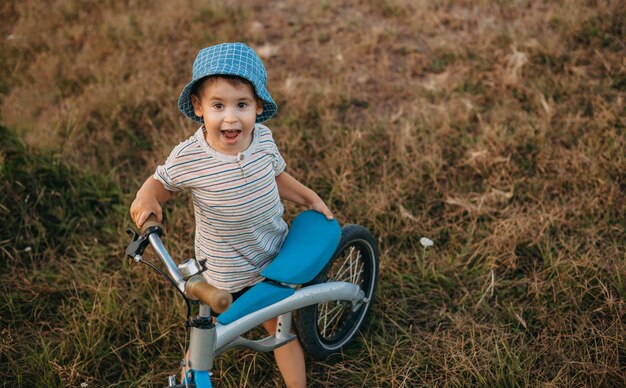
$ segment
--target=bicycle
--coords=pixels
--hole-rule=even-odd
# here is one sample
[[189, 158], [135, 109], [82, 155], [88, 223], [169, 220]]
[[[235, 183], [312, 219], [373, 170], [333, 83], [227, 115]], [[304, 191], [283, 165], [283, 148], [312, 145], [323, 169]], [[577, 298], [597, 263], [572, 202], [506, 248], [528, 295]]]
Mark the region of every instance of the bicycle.
[[[350, 224], [340, 227], [336, 220], [328, 220], [319, 213], [309, 210], [301, 213], [294, 219], [280, 253], [260, 274], [266, 278], [232, 302], [232, 294], [209, 285], [201, 274], [206, 264], [191, 258], [176, 266], [160, 238], [165, 231], [154, 215], [144, 224], [139, 234], [130, 228], [131, 241], [125, 253], [137, 262], [146, 264], [166, 278], [181, 294], [187, 306], [186, 326], [190, 331], [187, 360], [183, 359], [184, 380], [178, 385], [174, 375], [168, 377], [168, 387], [211, 387], [211, 371], [215, 357], [228, 350], [240, 346], [263, 352], [270, 351], [295, 339], [297, 335], [290, 331], [293, 322], [304, 351], [317, 360], [323, 360], [344, 350], [359, 331], [373, 303], [378, 279], [379, 256], [376, 241], [370, 232], [360, 225]], [[278, 317], [276, 333], [259, 340], [252, 340], [242, 337], [245, 333], [274, 317]], [[143, 260], [142, 256], [148, 245], [152, 246], [168, 274], [152, 264]], [[198, 315], [191, 319], [191, 300], [199, 304]], [[211, 318], [211, 308], [219, 314], [215, 323]], [[297, 318], [292, 322], [293, 311]]]

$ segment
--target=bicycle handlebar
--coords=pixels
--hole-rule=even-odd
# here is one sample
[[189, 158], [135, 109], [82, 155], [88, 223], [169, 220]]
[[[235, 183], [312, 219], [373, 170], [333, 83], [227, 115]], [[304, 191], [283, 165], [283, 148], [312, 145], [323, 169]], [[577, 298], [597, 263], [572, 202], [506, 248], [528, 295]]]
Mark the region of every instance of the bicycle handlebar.
[[228, 309], [232, 303], [233, 299], [231, 294], [228, 292], [217, 288], [207, 283], [203, 276], [198, 273], [187, 280], [185, 290], [188, 295], [196, 298], [205, 304], [210, 306], [212, 310], [217, 313], [221, 313]]
[[142, 226], [140, 230], [140, 234], [144, 234], [147, 230], [149, 228], [153, 226], [160, 227], [164, 232], [165, 234], [165, 229], [162, 223], [160, 223], [157, 219], [156, 215], [153, 212], [146, 220]]
[[[157, 255], [165, 266], [172, 277], [178, 288], [192, 298], [200, 300], [203, 303], [211, 307], [211, 309], [217, 313], [221, 313], [230, 307], [232, 300], [232, 295], [228, 292], [217, 288], [207, 283], [202, 274], [197, 274], [184, 281], [177, 267], [160, 240], [159, 235], [152, 232], [148, 238]], [[158, 227], [164, 230], [162, 223], [158, 222], [156, 215], [151, 214], [141, 227], [140, 234], [145, 234], [148, 229], [152, 227]]]

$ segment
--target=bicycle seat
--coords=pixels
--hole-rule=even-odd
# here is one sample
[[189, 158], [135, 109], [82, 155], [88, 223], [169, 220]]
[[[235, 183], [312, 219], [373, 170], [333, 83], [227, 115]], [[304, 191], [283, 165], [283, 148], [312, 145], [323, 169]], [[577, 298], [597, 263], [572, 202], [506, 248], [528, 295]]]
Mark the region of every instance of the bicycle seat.
[[301, 213], [293, 220], [291, 227], [279, 254], [274, 259], [261, 273], [262, 276], [277, 282], [295, 285], [304, 284], [314, 279], [326, 265], [337, 248], [341, 235], [341, 229], [336, 219], [329, 220], [319, 212], [308, 210]]

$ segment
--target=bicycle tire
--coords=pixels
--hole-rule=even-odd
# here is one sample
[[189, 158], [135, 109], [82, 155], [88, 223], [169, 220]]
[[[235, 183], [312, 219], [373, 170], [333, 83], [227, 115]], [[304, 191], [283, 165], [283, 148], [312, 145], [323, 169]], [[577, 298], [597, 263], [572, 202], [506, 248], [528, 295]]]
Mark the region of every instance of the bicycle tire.
[[328, 264], [309, 284], [317, 284], [329, 281], [348, 281], [359, 285], [365, 293], [366, 300], [356, 311], [352, 311], [352, 302], [338, 301], [333, 301], [307, 306], [296, 311], [295, 324], [299, 339], [304, 351], [316, 360], [325, 360], [335, 354], [342, 353], [360, 330], [367, 316], [374, 301], [379, 267], [379, 258], [376, 240], [367, 229], [359, 225], [351, 224], [342, 227], [342, 235], [337, 249]]

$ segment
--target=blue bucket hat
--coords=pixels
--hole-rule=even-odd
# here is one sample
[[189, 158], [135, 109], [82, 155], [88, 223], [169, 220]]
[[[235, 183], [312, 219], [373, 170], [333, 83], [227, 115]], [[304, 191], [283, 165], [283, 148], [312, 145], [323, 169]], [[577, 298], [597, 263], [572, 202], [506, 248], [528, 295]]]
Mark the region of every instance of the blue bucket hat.
[[207, 76], [216, 75], [229, 75], [238, 76], [247, 80], [253, 85], [256, 94], [263, 102], [263, 112], [256, 116], [256, 122], [261, 123], [271, 118], [277, 111], [277, 106], [266, 88], [267, 76], [265, 68], [260, 58], [252, 48], [242, 43], [223, 43], [200, 50], [193, 64], [192, 79], [183, 89], [178, 100], [178, 106], [181, 112], [196, 122], [204, 124], [203, 118], [196, 116], [191, 99], [191, 92], [195, 84]]

